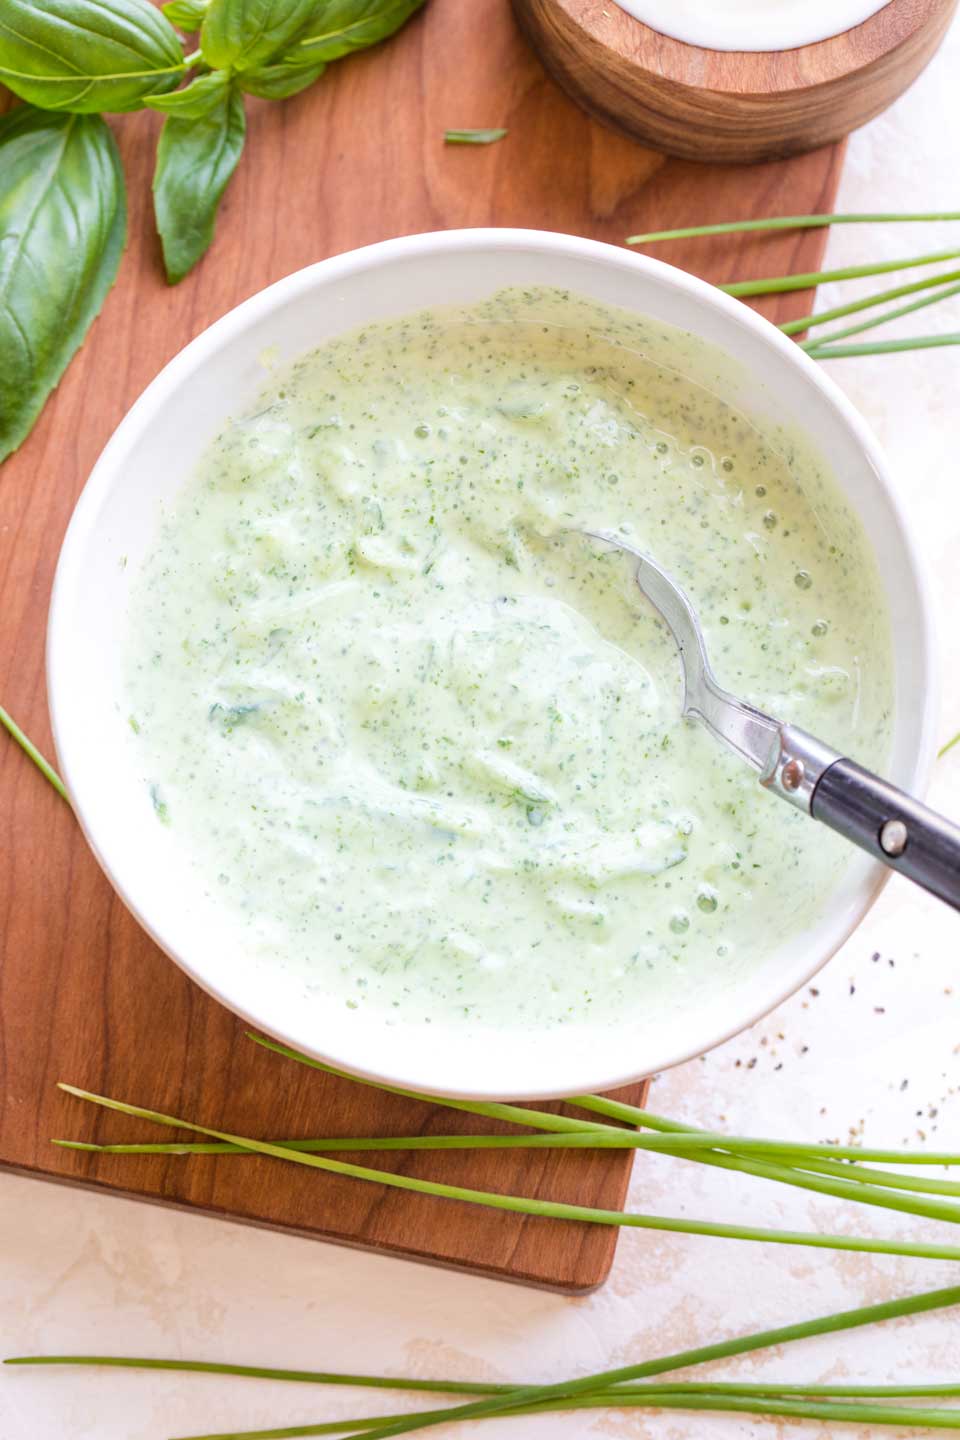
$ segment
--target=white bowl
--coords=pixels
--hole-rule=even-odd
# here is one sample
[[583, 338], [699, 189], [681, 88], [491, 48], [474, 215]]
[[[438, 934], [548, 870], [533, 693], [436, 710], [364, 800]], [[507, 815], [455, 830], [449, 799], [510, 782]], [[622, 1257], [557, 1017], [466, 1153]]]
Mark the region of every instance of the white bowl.
[[339, 1068], [396, 1086], [462, 1097], [547, 1097], [615, 1087], [703, 1052], [761, 1017], [811, 978], [849, 935], [877, 894], [887, 871], [857, 853], [814, 924], [788, 939], [748, 974], [723, 981], [674, 1014], [640, 1012], [620, 1028], [583, 1025], [524, 1037], [515, 1032], [383, 1022], [306, 997], [301, 978], [245, 960], [232, 920], [199, 896], [198, 884], [169, 829], [157, 824], [146, 800], [121, 699], [120, 667], [129, 587], [156, 532], [158, 502], [171, 499], [226, 418], [251, 402], [264, 385], [263, 352], [287, 362], [341, 331], [430, 305], [478, 300], [507, 285], [554, 285], [688, 329], [731, 354], [744, 377], [733, 399], [754, 418], [774, 417], [811, 435], [863, 525], [878, 560], [891, 614], [897, 699], [889, 777], [915, 794], [924, 791], [933, 749], [930, 619], [915, 555], [879, 452], [865, 425], [830, 379], [770, 323], [696, 278], [657, 261], [589, 240], [541, 232], [503, 229], [455, 231], [392, 240], [321, 262], [266, 288], [209, 328], [167, 365], [129, 412], [104, 450], [80, 498], [63, 544], [53, 593], [48, 638], [48, 683], [55, 739], [61, 770], [88, 841], [115, 889], [161, 947], [214, 997], [274, 1036]]

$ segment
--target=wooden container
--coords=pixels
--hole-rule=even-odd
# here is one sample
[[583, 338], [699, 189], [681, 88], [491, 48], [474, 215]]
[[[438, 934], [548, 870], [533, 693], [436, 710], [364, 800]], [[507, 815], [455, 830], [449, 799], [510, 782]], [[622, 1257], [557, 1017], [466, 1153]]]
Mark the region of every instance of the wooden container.
[[517, 20], [548, 70], [576, 101], [602, 121], [656, 149], [685, 159], [710, 162], [751, 162], [797, 154], [837, 140], [881, 113], [911, 84], [936, 52], [956, 8], [957, 0], [894, 0], [860, 25], [830, 39], [789, 50], [751, 53], [705, 49], [664, 36], [631, 16], [610, 0], [511, 0]]

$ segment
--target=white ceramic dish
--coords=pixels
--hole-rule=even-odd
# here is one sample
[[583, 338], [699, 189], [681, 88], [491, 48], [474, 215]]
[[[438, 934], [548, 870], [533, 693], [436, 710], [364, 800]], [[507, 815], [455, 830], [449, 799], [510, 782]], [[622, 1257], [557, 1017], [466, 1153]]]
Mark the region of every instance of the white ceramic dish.
[[104, 450], [76, 507], [60, 556], [48, 632], [48, 683], [57, 754], [81, 824], [102, 867], [127, 905], [166, 952], [219, 1001], [285, 1042], [356, 1074], [403, 1087], [465, 1097], [544, 1097], [611, 1088], [703, 1052], [761, 1017], [811, 978], [849, 935], [877, 894], [887, 873], [857, 853], [816, 923], [787, 941], [747, 975], [720, 976], [695, 1006], [634, 1016], [620, 1028], [587, 1026], [527, 1035], [351, 1018], [304, 991], [302, 980], [245, 960], [236, 924], [204, 900], [171, 830], [157, 824], [144, 792], [121, 698], [120, 659], [129, 586], [156, 531], [159, 501], [171, 498], [228, 416], [253, 400], [265, 383], [264, 354], [285, 363], [345, 329], [434, 304], [477, 300], [506, 285], [553, 285], [656, 318], [704, 337], [739, 361], [740, 380], [730, 397], [754, 418], [775, 417], [811, 434], [866, 528], [883, 576], [892, 616], [897, 700], [890, 779], [922, 795], [932, 755], [933, 696], [929, 615], [914, 551], [877, 447], [860, 418], [823, 371], [772, 326], [707, 284], [664, 264], [596, 242], [536, 231], [474, 230], [422, 235], [389, 241], [328, 260], [290, 276], [248, 300], [198, 337], [161, 372], [129, 412]]
[[655, 30], [691, 45], [715, 50], [760, 52], [787, 50], [816, 43], [857, 27], [886, 6], [889, 0], [778, 0], [727, 0], [721, 5], [715, 0], [616, 0], [623, 9]]

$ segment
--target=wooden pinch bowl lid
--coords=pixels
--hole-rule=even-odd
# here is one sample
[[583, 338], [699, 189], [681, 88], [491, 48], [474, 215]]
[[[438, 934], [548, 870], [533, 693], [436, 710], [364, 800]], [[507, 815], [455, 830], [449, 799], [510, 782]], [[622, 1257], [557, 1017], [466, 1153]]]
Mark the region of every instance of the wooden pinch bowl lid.
[[511, 0], [518, 23], [548, 70], [572, 98], [600, 120], [658, 150], [690, 160], [725, 163], [754, 162], [800, 153], [841, 138], [879, 114], [909, 86], [933, 56], [956, 9], [957, 0], [893, 0], [861, 24], [828, 39], [788, 50], [757, 52], [711, 50], [670, 38], [631, 16], [613, 0]]

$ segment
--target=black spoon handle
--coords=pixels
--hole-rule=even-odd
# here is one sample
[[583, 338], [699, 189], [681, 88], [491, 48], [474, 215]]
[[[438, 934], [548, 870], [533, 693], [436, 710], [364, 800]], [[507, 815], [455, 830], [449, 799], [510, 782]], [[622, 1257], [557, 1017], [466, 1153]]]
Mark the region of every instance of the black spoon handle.
[[845, 757], [798, 727], [778, 724], [771, 754], [760, 778], [763, 785], [839, 833], [890, 868], [901, 874], [960, 911], [960, 828], [913, 797]]
[[811, 794], [810, 813], [897, 872], [905, 876], [960, 911], [960, 828], [912, 797], [848, 759], [839, 759], [824, 770]]

